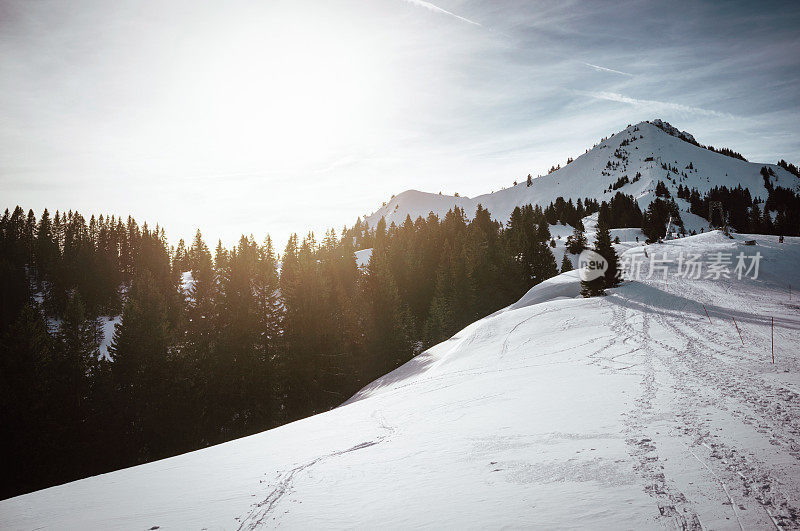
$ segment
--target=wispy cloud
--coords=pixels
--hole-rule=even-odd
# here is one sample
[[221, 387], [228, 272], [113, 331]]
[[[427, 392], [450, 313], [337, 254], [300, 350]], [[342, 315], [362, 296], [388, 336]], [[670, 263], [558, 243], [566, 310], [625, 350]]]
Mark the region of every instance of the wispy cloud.
[[613, 92], [585, 92], [584, 94], [597, 99], [624, 103], [636, 106], [647, 107], [658, 109], [665, 109], [693, 114], [723, 118], [733, 118], [733, 115], [713, 110], [690, 106], [677, 103], [643, 99], [634, 98]]
[[633, 74], [613, 69], [596, 65], [589, 63], [584, 62], [583, 64], [598, 71], [612, 73], [625, 76], [631, 77], [635, 76]]
[[472, 20], [466, 18], [441, 8], [429, 2], [422, 0], [404, 0], [407, 2], [417, 6], [425, 8], [431, 11], [439, 13], [448, 15], [456, 18], [467, 23], [472, 24], [477, 26], [481, 26], [481, 24]]

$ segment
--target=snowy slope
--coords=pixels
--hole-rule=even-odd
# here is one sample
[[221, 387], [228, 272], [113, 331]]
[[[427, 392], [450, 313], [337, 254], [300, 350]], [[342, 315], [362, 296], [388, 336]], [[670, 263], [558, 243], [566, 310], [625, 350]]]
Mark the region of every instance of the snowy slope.
[[[744, 247], [744, 234], [732, 241], [716, 232], [648, 246], [628, 244], [626, 254], [676, 258], [679, 253], [762, 252], [759, 279], [688, 280], [651, 278], [628, 282], [601, 298], [576, 299], [577, 277], [567, 273], [536, 286], [517, 304], [477, 322], [366, 387], [342, 407], [273, 430], [189, 454], [80, 481], [0, 502], [0, 528], [127, 529], [252, 529], [259, 526], [298, 529], [339, 528], [465, 528], [504, 527], [638, 529], [673, 527], [719, 529], [797, 527], [800, 507], [800, 352], [800, 306], [787, 287], [800, 285], [800, 238], [790, 238], [781, 246], [775, 237], [755, 236], [757, 247]], [[770, 362], [770, 316], [775, 318], [775, 365]]]
[[[752, 195], [766, 199], [767, 194], [760, 171], [763, 166], [772, 167], [776, 176], [773, 181], [776, 185], [791, 188], [800, 187], [800, 179], [776, 165], [745, 162], [691, 144], [647, 122], [643, 122], [627, 128], [604, 141], [566, 166], [550, 174], [534, 179], [530, 188], [524, 182], [506, 189], [472, 198], [433, 194], [410, 190], [393, 197], [387, 204], [365, 219], [373, 228], [381, 217], [385, 217], [388, 225], [402, 223], [409, 214], [413, 220], [432, 211], [440, 217], [455, 206], [463, 208], [468, 216], [472, 217], [478, 204], [489, 210], [495, 220], [506, 223], [515, 207], [530, 204], [546, 206], [560, 196], [574, 201], [588, 197], [607, 201], [618, 191], [635, 196], [644, 210], [654, 198], [653, 192], [658, 181], [663, 180], [675, 194], [678, 184], [698, 189], [702, 194], [715, 186], [735, 187], [739, 185], [749, 189]], [[609, 193], [608, 188], [621, 177], [627, 176], [632, 182], [637, 172], [641, 173], [641, 178]], [[662, 163], [677, 169], [679, 174], [662, 169]], [[608, 162], [619, 165], [608, 169]]]

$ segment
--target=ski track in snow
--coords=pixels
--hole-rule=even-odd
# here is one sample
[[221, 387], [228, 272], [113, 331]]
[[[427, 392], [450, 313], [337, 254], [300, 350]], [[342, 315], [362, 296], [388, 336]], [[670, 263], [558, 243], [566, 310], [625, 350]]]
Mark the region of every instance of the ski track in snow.
[[[779, 483], [748, 449], [727, 446], [723, 437], [710, 433], [709, 422], [695, 413], [698, 409], [714, 405], [712, 396], [729, 398], [740, 407], [730, 412], [732, 417], [747, 426], [759, 419], [758, 432], [769, 436], [769, 442], [800, 461], [800, 407], [797, 393], [783, 387], [771, 385], [741, 367], [741, 362], [752, 361], [740, 352], [740, 339], [730, 331], [720, 332], [725, 314], [734, 315], [724, 308], [715, 312], [716, 323], [706, 323], [706, 317], [697, 313], [693, 318], [685, 319], [687, 305], [700, 306], [699, 302], [675, 297], [674, 303], [661, 308], [638, 301], [642, 306], [633, 310], [618, 296], [612, 295], [606, 300], [612, 302], [611, 335], [595, 337], [581, 346], [595, 345], [587, 355], [588, 362], [611, 372], [635, 370], [641, 378], [641, 394], [625, 421], [630, 453], [638, 462], [635, 467], [645, 481], [644, 490], [656, 499], [660, 516], [671, 521], [679, 529], [706, 529], [694, 507], [698, 501], [690, 501], [677, 484], [666, 475], [656, 442], [665, 436], [654, 425], [678, 439], [677, 443], [701, 468], [692, 472], [706, 482], [706, 491], [703, 495], [721, 502], [724, 521], [742, 529], [753, 527], [800, 528], [800, 511], [794, 501], [782, 493]], [[679, 405], [674, 420], [655, 414], [654, 402], [664, 397]], [[499, 358], [506, 356], [513, 333], [544, 312], [538, 312], [515, 324], [503, 338]], [[766, 323], [765, 317], [743, 311], [741, 321]], [[671, 336], [683, 342], [681, 349], [661, 340], [662, 336]], [[458, 345], [467, 348], [478, 331], [474, 331]], [[430, 382], [434, 378], [424, 378], [393, 389]], [[626, 347], [607, 354], [608, 348], [617, 343]], [[682, 291], [681, 281], [671, 280], [677, 283], [669, 293]], [[435, 379], [451, 378], [457, 372], [446, 372]], [[658, 337], [650, 332], [654, 325], [662, 332]], [[515, 370], [533, 365], [527, 364], [502, 370]], [[723, 286], [726, 295], [732, 295], [730, 286]], [[669, 375], [669, 382], [662, 382], [664, 372]], [[703, 469], [711, 476], [702, 478]], [[759, 505], [764, 511], [752, 510]], [[718, 519], [711, 528], [721, 524]]]
[[362, 442], [344, 450], [335, 451], [321, 456], [283, 472], [278, 472], [275, 485], [264, 500], [253, 505], [248, 514], [243, 518], [236, 518], [240, 523], [238, 529], [241, 531], [246, 529], [253, 530], [265, 525], [265, 520], [271, 516], [273, 521], [277, 520], [278, 516], [273, 516], [276, 507], [284, 497], [292, 491], [292, 483], [299, 474], [317, 464], [349, 453], [354, 452], [380, 444], [390, 438], [395, 432], [395, 428], [388, 425], [383, 416], [376, 410], [372, 415], [377, 421], [380, 428], [387, 432], [375, 440]]
[[[660, 393], [670, 394], [670, 401], [678, 402], [678, 422], [667, 422], [672, 437], [681, 437], [680, 444], [712, 477], [730, 510], [726, 520], [734, 520], [739, 528], [774, 526], [778, 528], [800, 528], [800, 511], [795, 503], [781, 491], [780, 482], [773, 477], [771, 471], [745, 448], [730, 447], [725, 441], [725, 435], [711, 434], [709, 422], [698, 415], [697, 411], [713, 405], [711, 397], [722, 397], [737, 405], [729, 414], [744, 425], [751, 425], [758, 419], [758, 433], [769, 436], [769, 443], [779, 447], [796, 460], [800, 460], [798, 441], [800, 434], [800, 406], [796, 392], [768, 384], [741, 366], [745, 359], [738, 336], [730, 330], [725, 335], [718, 330], [726, 324], [718, 317], [715, 323], [707, 323], [704, 318], [676, 319], [691, 301], [687, 301], [682, 307], [656, 308], [641, 313], [641, 329], [637, 330], [627, 320], [636, 316], [622, 304], [615, 307], [611, 328], [622, 343], [637, 341], [640, 346], [626, 353], [642, 352], [644, 360], [636, 364], [642, 372], [642, 396], [636, 401], [637, 407], [627, 418], [632, 456], [639, 457], [639, 470], [648, 483], [646, 490], [658, 500], [660, 514], [673, 519], [679, 529], [699, 529], [705, 527], [685, 495], [664, 475], [664, 466], [660, 464], [656, 442], [663, 434], [653, 432], [652, 424], [664, 425], [665, 419], [654, 418], [652, 403]], [[683, 343], [680, 349], [651, 334], [651, 320], [666, 332], [662, 336], [673, 336]], [[670, 389], [659, 378], [662, 370], [671, 376]], [[763, 507], [763, 513], [754, 510], [753, 499]], [[725, 405], [716, 404], [720, 409], [727, 410]], [[609, 370], [620, 370], [609, 364]], [[617, 361], [614, 357], [603, 361]]]

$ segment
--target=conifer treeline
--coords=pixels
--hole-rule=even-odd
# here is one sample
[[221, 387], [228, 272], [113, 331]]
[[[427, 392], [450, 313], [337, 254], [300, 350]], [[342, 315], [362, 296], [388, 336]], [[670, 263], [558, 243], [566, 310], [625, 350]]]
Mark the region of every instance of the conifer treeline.
[[[187, 249], [183, 242], [171, 250], [163, 230], [108, 216], [85, 218], [76, 212], [35, 215], [18, 207], [0, 219], [0, 419], [5, 456], [1, 497], [157, 459], [257, 432], [337, 406], [370, 381], [404, 363], [421, 350], [448, 337], [466, 325], [518, 299], [529, 287], [557, 273], [545, 211], [530, 206], [516, 209], [505, 230], [480, 207], [470, 222], [463, 210], [455, 209], [440, 220], [433, 215], [387, 228], [382, 221], [373, 230], [361, 222], [338, 237], [332, 230], [321, 239], [291, 237], [279, 261], [269, 237], [262, 244], [244, 236], [232, 250], [217, 244], [213, 255], [199, 232]], [[109, 317], [121, 314], [105, 359], [99, 352]], [[373, 247], [372, 258], [363, 270], [356, 267], [355, 248]], [[562, 211], [574, 215], [571, 202]]]
[[679, 186], [677, 196], [690, 202], [690, 212], [705, 218], [709, 217], [709, 206], [711, 201], [718, 201], [722, 204], [726, 220], [719, 219], [720, 211], [714, 211], [711, 223], [715, 226], [726, 224], [738, 232], [790, 236], [800, 236], [800, 194], [794, 190], [774, 185], [774, 172], [765, 166], [762, 170], [767, 192], [766, 201], [758, 197], [752, 197], [749, 190], [740, 186], [735, 188], [715, 187], [702, 196], [697, 189]]

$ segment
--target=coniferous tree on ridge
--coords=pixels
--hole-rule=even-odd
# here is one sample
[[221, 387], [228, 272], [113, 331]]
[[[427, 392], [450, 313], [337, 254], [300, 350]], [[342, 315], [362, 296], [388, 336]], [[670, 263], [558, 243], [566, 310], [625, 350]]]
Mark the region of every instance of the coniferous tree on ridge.
[[609, 229], [604, 223], [599, 223], [594, 247], [594, 251], [603, 257], [609, 265], [603, 275], [591, 280], [581, 280], [581, 294], [585, 297], [590, 297], [604, 294], [605, 289], [616, 287], [619, 283], [619, 260], [611, 241]]

